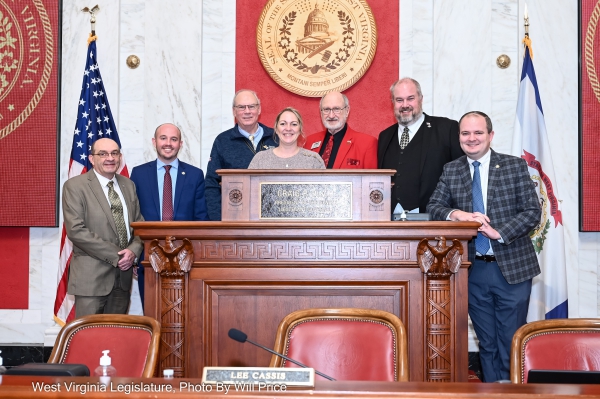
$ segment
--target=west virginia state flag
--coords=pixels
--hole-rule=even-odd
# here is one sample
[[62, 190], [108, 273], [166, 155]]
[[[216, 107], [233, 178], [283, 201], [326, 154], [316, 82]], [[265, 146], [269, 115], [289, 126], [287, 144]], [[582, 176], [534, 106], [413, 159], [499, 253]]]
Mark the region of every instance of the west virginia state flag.
[[545, 125], [544, 116], [532, 59], [530, 39], [525, 37], [525, 52], [517, 108], [512, 153], [526, 160], [528, 164], [531, 177], [535, 184], [539, 200], [542, 207], [542, 217], [538, 226], [530, 233], [542, 271], [541, 275], [534, 278], [528, 316], [528, 321], [568, 317], [566, 267], [564, 237], [564, 230], [553, 164]]

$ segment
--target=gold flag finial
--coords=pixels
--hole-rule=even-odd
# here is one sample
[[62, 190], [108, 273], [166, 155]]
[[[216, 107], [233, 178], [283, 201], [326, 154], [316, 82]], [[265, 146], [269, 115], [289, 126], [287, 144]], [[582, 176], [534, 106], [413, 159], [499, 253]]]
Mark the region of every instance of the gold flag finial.
[[529, 36], [529, 19], [527, 5], [525, 2], [524, 9], [524, 16], [525, 36], [523, 42], [525, 46], [525, 51], [529, 51], [531, 59], [533, 60], [533, 53], [531, 45], [531, 40]]
[[95, 24], [96, 20], [95, 13], [99, 11], [100, 9], [98, 5], [93, 6], [90, 10], [90, 8], [86, 7], [81, 10], [82, 12], [86, 12], [90, 14], [91, 16], [90, 22], [91, 24], [91, 32], [90, 37], [88, 40], [88, 44], [92, 41], [96, 39], [95, 32]]

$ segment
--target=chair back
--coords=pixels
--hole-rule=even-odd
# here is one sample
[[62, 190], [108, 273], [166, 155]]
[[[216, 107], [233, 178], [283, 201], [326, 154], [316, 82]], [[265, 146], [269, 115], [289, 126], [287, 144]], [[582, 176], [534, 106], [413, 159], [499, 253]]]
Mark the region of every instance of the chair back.
[[85, 316], [66, 324], [59, 333], [48, 363], [70, 363], [85, 364], [89, 368], [92, 375], [98, 366], [103, 350], [110, 350], [109, 355], [119, 377], [141, 377], [148, 378], [153, 376], [157, 364], [160, 336], [160, 325], [156, 320], [150, 317], [142, 316], [107, 314]]
[[513, 338], [511, 352], [511, 382], [516, 383], [526, 383], [529, 371], [534, 369], [543, 370], [583, 370], [600, 371], [600, 319], [551, 319], [528, 323], [517, 330]]
[[[301, 310], [291, 313], [282, 320], [278, 328], [274, 350], [338, 380], [371, 381], [408, 381], [408, 360], [406, 331], [402, 321], [396, 316], [386, 311], [367, 309], [345, 308], [341, 309], [313, 309]], [[270, 367], [298, 367], [273, 354]], [[318, 375], [316, 379], [324, 379]]]

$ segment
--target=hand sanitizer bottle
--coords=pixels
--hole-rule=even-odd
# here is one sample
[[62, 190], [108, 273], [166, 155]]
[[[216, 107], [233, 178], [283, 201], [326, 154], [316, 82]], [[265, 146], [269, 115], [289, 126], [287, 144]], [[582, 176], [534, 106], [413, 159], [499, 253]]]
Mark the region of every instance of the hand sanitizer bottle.
[[103, 350], [103, 355], [100, 359], [100, 364], [94, 371], [94, 376], [107, 377], [111, 377], [116, 376], [116, 370], [111, 364], [111, 358], [108, 356], [109, 350]]

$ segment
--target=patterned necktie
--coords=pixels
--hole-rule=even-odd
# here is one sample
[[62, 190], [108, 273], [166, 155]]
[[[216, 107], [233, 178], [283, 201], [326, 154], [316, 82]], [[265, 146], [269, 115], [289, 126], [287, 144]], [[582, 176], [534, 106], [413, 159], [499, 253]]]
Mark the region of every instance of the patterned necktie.
[[409, 143], [409, 131], [408, 127], [404, 127], [404, 129], [400, 139], [400, 148], [403, 150]]
[[171, 165], [164, 165], [165, 171], [163, 189], [162, 217], [162, 221], [172, 221], [174, 218], [173, 202], [172, 189], [172, 179], [170, 173]]
[[[485, 210], [483, 198], [479, 167], [481, 164], [477, 160], [472, 163], [474, 169], [472, 187], [472, 192], [473, 212], [479, 212], [485, 215]], [[479, 254], [483, 255], [487, 254], [490, 246], [489, 239], [480, 232], [479, 231], [476, 239], [475, 244], [476, 250]]]
[[124, 219], [123, 206], [121, 201], [113, 186], [114, 182], [110, 181], [107, 185], [109, 189], [108, 194], [111, 210], [115, 224], [116, 225], [120, 249], [126, 248], [128, 244], [126, 224]]
[[255, 144], [254, 143], [255, 136], [253, 135], [249, 135], [249, 139], [251, 142], [254, 148], [256, 148]]
[[329, 168], [329, 163], [331, 156], [333, 145], [334, 138], [333, 135], [330, 135], [329, 139], [322, 155], [322, 158], [326, 168]]

